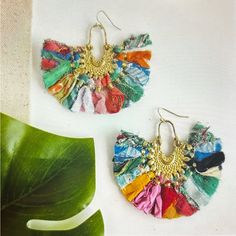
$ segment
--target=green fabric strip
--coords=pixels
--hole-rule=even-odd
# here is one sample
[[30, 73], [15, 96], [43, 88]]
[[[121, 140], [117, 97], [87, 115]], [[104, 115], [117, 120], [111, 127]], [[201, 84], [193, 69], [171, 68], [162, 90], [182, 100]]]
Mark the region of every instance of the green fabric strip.
[[78, 94], [80, 87], [78, 84], [76, 84], [71, 92], [65, 99], [62, 104], [66, 107], [66, 108], [71, 109], [71, 108], [73, 105], [78, 95]]
[[55, 68], [51, 70], [44, 73], [43, 76], [44, 83], [46, 88], [48, 88], [55, 84], [62, 76], [70, 72], [71, 70], [71, 65], [70, 61], [63, 61], [62, 63]]
[[132, 169], [136, 168], [137, 167], [141, 164], [142, 164], [142, 157], [138, 157], [140, 158], [136, 158], [129, 161], [122, 169], [118, 174], [118, 175], [125, 174], [126, 174], [132, 171]]
[[215, 178], [216, 177], [207, 176], [203, 176], [199, 174], [195, 173], [193, 173], [192, 176], [194, 182], [198, 187], [199, 188], [203, 191], [210, 197], [214, 194], [217, 188], [219, 183], [219, 179]]
[[130, 78], [126, 77], [121, 79], [120, 79], [113, 82], [114, 85], [125, 95], [127, 99], [132, 101], [133, 102], [137, 102], [143, 95], [144, 91], [142, 87], [134, 83]]
[[207, 205], [210, 199], [210, 197], [203, 191], [196, 186], [192, 177], [191, 175], [184, 183], [182, 192], [184, 193], [192, 199], [199, 207]]

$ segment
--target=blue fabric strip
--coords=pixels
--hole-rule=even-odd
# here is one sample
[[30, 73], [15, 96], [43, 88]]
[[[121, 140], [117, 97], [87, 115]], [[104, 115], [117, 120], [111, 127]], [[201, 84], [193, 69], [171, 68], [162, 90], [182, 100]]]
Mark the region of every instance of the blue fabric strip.
[[[128, 62], [124, 63], [128, 65], [128, 67], [135, 67], [139, 69], [140, 70], [142, 70], [148, 77], [150, 74], [150, 70], [146, 68], [142, 67], [139, 65], [135, 63]], [[116, 63], [119, 68], [122, 68], [122, 65], [124, 62], [120, 60], [117, 60]]]
[[53, 56], [58, 58], [61, 59], [67, 60], [71, 60], [72, 56], [71, 58], [71, 53], [69, 53], [65, 55], [61, 54], [57, 52], [50, 51], [43, 49], [42, 52], [42, 57], [44, 54], [44, 52], [49, 53]]
[[146, 68], [142, 67], [139, 65], [135, 63], [128, 63], [128, 67], [133, 67], [138, 69], [144, 72], [145, 74], [145, 75], [149, 76], [150, 74], [150, 70]]
[[222, 143], [220, 139], [216, 139], [212, 144], [212, 142], [208, 142], [204, 144], [202, 144], [196, 147], [194, 158], [199, 161], [203, 160], [205, 158], [209, 157], [215, 153], [220, 152], [222, 149]]
[[114, 150], [114, 161], [117, 162], [123, 162], [127, 160], [136, 158], [140, 156], [141, 156], [141, 147], [136, 147], [136, 148], [129, 146], [125, 146], [115, 145]]

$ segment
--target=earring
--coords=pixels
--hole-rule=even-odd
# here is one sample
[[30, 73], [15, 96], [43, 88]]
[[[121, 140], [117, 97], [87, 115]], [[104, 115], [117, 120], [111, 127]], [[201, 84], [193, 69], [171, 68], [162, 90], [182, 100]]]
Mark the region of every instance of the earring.
[[[72, 111], [82, 111], [96, 113], [117, 113], [123, 108], [127, 107], [133, 102], [137, 102], [143, 96], [144, 88], [148, 81], [150, 72], [148, 61], [151, 59], [151, 52], [145, 50], [133, 51], [133, 49], [139, 49], [149, 45], [152, 43], [148, 34], [141, 34], [135, 37], [134, 36], [123, 41], [122, 45], [112, 45], [108, 43], [106, 31], [99, 18], [100, 13], [104, 14], [114, 27], [121, 29], [115, 25], [104, 11], [99, 11], [97, 15], [97, 23], [90, 28], [88, 42], [84, 47], [71, 47], [53, 40], [45, 40], [43, 46], [41, 67], [44, 72], [43, 77], [44, 84], [49, 93], [53, 95], [62, 105]], [[93, 55], [92, 51], [93, 47], [91, 41], [93, 28], [99, 28], [104, 33], [104, 40], [103, 55], [100, 59], [96, 59]]]
[[[115, 178], [123, 194], [133, 205], [147, 214], [151, 214], [158, 218], [176, 218], [182, 216], [190, 216], [199, 210], [208, 203], [211, 197], [215, 192], [218, 186], [222, 167], [221, 166], [225, 159], [222, 149], [222, 144], [220, 139], [215, 137], [214, 134], [209, 131], [209, 127], [205, 126], [199, 122], [194, 125], [189, 134], [188, 140], [184, 141], [180, 140], [176, 133], [174, 124], [169, 120], [163, 118], [159, 110], [165, 111], [180, 117], [185, 117], [176, 114], [164, 108], [159, 108], [158, 113], [160, 117], [160, 121], [157, 125], [157, 133], [155, 139], [150, 142], [134, 134], [124, 131], [119, 134], [114, 149], [114, 158], [113, 158]], [[173, 131], [173, 150], [171, 154], [167, 155], [162, 151], [161, 126], [164, 124], [170, 125]]]

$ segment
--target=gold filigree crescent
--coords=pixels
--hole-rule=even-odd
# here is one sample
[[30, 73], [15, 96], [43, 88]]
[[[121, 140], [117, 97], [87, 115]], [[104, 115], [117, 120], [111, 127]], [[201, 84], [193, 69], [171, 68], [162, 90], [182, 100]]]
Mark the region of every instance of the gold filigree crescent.
[[109, 73], [112, 73], [116, 67], [116, 65], [114, 61], [114, 54], [113, 49], [111, 45], [107, 44], [104, 45], [104, 52], [103, 56], [99, 59], [97, 59], [93, 56], [92, 51], [92, 46], [88, 44], [84, 48], [82, 54], [81, 52], [81, 57], [79, 63], [80, 63], [80, 67], [78, 69], [80, 74], [86, 74], [95, 79], [102, 77]]
[[160, 176], [167, 180], [170, 180], [176, 177], [177, 178], [184, 174], [184, 169], [186, 168], [186, 164], [185, 162], [190, 159], [184, 155], [185, 144], [177, 140], [174, 141], [174, 148], [173, 152], [169, 155], [168, 156], [161, 150], [161, 146], [159, 140], [155, 140], [149, 153], [147, 157], [149, 158], [148, 164], [151, 170], [155, 172], [157, 176]]

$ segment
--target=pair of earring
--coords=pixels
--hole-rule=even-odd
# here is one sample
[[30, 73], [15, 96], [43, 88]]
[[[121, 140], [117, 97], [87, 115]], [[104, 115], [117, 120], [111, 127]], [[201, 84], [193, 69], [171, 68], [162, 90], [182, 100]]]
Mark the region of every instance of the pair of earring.
[[[195, 124], [190, 132], [188, 140], [184, 142], [178, 138], [174, 125], [171, 121], [163, 118], [159, 110], [160, 121], [158, 125], [156, 137], [151, 143], [134, 134], [124, 131], [119, 134], [114, 150], [114, 174], [124, 196], [139, 209], [160, 218], [174, 218], [182, 216], [189, 216], [198, 211], [201, 207], [206, 205], [217, 188], [224, 159], [224, 153], [221, 151], [222, 147], [221, 140], [213, 135], [206, 126], [199, 123]], [[123, 41], [121, 45], [112, 46], [108, 43], [106, 30], [99, 19], [99, 14], [103, 13], [117, 29], [104, 11], [99, 11], [97, 15], [97, 23], [90, 28], [88, 43], [82, 47], [71, 47], [53, 40], [45, 40], [42, 51], [42, 62], [41, 67], [44, 71], [43, 78], [45, 86], [52, 95], [56, 97], [59, 102], [71, 111], [81, 111], [97, 113], [117, 113], [123, 108], [127, 107], [133, 102], [137, 102], [143, 95], [145, 86], [149, 79], [150, 70], [148, 62], [151, 58], [151, 52], [146, 50], [139, 50], [152, 43], [148, 34], [141, 34]], [[174, 135], [173, 146], [173, 152], [168, 156], [161, 150], [161, 139], [160, 128], [162, 124], [168, 124], [172, 127]], [[95, 27], [103, 31], [105, 40], [103, 56], [98, 60], [92, 54], [93, 47], [91, 43], [92, 31]], [[169, 110], [162, 108], [166, 112], [179, 116]]]

